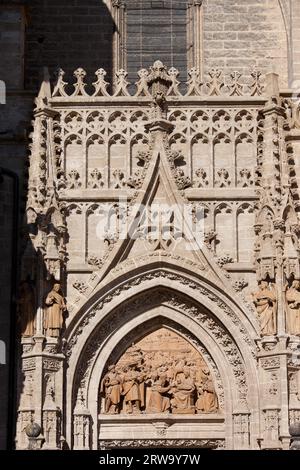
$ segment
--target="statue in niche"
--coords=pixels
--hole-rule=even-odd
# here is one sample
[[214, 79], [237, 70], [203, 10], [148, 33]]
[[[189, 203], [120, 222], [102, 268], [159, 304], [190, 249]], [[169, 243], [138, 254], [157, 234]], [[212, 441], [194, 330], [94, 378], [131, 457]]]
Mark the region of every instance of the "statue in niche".
[[107, 372], [102, 380], [101, 385], [101, 392], [105, 397], [105, 413], [110, 414], [118, 414], [120, 409], [121, 399], [121, 390], [122, 392], [121, 378], [116, 369], [115, 365], [110, 365]]
[[188, 367], [184, 365], [183, 370], [183, 377], [178, 377], [177, 374], [174, 381], [172, 384], [171, 393], [173, 397], [171, 400], [172, 409], [172, 413], [179, 414], [194, 414], [195, 412], [194, 398], [195, 392], [195, 383], [190, 375], [190, 371]]
[[163, 374], [158, 375], [154, 373], [150, 381], [150, 396], [148, 404], [146, 409], [147, 413], [161, 413], [168, 412], [170, 408], [170, 399], [167, 395], [171, 387], [167, 378], [167, 375]]
[[30, 337], [34, 336], [35, 332], [35, 296], [33, 288], [28, 281], [23, 281], [20, 286], [19, 290], [18, 311], [18, 320], [20, 325], [21, 335], [24, 337]]
[[143, 406], [144, 408], [144, 374], [140, 371], [136, 365], [127, 365], [129, 366], [124, 366], [121, 380], [122, 382], [122, 394], [124, 397], [124, 407], [123, 411], [128, 414], [133, 414], [140, 413]]
[[276, 293], [273, 287], [270, 288], [268, 282], [264, 280], [259, 282], [259, 290], [255, 293], [252, 294], [254, 303], [257, 311], [260, 323], [261, 331], [261, 336], [270, 336], [275, 335], [277, 331], [276, 324], [277, 298]]
[[44, 325], [45, 335], [51, 337], [59, 337], [63, 324], [63, 312], [66, 311], [66, 305], [63, 297], [61, 294], [61, 287], [59, 283], [55, 283], [51, 291], [48, 295], [45, 302], [47, 307], [45, 313], [44, 321]]
[[198, 400], [197, 398], [196, 407], [197, 411], [200, 412], [209, 413], [216, 412], [218, 408], [218, 402], [210, 372], [208, 368], [203, 368], [202, 371], [203, 376], [200, 384], [196, 384], [197, 386]]
[[300, 335], [300, 280], [294, 280], [290, 288], [288, 288], [286, 292], [287, 312], [287, 330], [289, 334], [294, 335]]

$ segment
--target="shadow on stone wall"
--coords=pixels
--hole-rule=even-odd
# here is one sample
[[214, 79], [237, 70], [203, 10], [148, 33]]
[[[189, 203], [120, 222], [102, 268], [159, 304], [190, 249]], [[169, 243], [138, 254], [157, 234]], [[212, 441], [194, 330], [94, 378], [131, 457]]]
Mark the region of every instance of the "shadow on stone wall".
[[115, 25], [107, 6], [100, 0], [31, 0], [27, 2], [28, 22], [25, 47], [25, 87], [37, 89], [40, 81], [40, 72], [44, 66], [48, 67], [51, 75], [58, 68], [65, 69], [67, 81], [72, 82], [72, 75], [74, 70], [80, 67], [85, 69], [91, 82], [95, 80], [94, 72], [101, 67], [107, 71], [107, 78], [111, 78], [113, 61], [112, 54], [112, 42]]

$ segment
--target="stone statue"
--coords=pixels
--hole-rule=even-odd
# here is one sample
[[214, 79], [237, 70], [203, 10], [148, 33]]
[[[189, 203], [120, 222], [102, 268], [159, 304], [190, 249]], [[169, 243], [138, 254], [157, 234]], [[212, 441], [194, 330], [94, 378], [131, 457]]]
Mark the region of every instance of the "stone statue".
[[185, 366], [183, 368], [183, 378], [176, 378], [172, 385], [171, 394], [172, 392], [173, 397], [171, 401], [172, 409], [172, 413], [179, 414], [194, 414], [195, 412], [194, 400], [195, 388], [195, 384], [193, 379], [191, 378], [189, 368]]
[[136, 413], [140, 413], [141, 409], [144, 405], [144, 386], [143, 375], [137, 370], [135, 366], [126, 366], [122, 369], [124, 373], [122, 379], [122, 394], [124, 397], [124, 411], [129, 414]]
[[151, 379], [151, 386], [150, 397], [146, 411], [149, 413], [162, 413], [167, 412], [170, 408], [170, 398], [165, 394], [169, 391], [171, 387], [168, 382], [165, 374], [160, 375], [153, 375]]
[[294, 280], [291, 287], [287, 289], [286, 293], [287, 309], [287, 330], [289, 334], [296, 335], [300, 335], [300, 280]]
[[107, 373], [102, 380], [101, 387], [101, 391], [105, 397], [105, 413], [115, 414], [119, 413], [120, 406], [121, 400], [121, 378], [117, 372], [115, 365], [110, 365]]
[[197, 411], [200, 412], [209, 413], [217, 411], [218, 407], [218, 402], [214, 387], [213, 382], [211, 378], [209, 368], [203, 368], [202, 371], [203, 375], [202, 378], [201, 383], [197, 385], [198, 398], [196, 404]]
[[26, 281], [21, 283], [19, 291], [18, 310], [18, 320], [20, 324], [21, 333], [23, 337], [32, 337], [35, 332], [35, 324], [34, 326], [35, 318], [35, 298], [34, 291], [31, 285]]
[[60, 284], [55, 283], [52, 290], [48, 295], [45, 302], [47, 307], [45, 312], [44, 323], [44, 328], [46, 336], [55, 337], [59, 337], [63, 324], [63, 312], [66, 311], [66, 305], [63, 297], [60, 292], [61, 288]]
[[261, 329], [261, 334], [264, 336], [268, 336], [275, 335], [277, 330], [276, 327], [276, 319], [277, 301], [276, 294], [274, 290], [270, 288], [267, 281], [260, 281], [259, 285], [259, 289], [257, 292], [252, 294], [254, 303], [256, 307], [259, 318]]

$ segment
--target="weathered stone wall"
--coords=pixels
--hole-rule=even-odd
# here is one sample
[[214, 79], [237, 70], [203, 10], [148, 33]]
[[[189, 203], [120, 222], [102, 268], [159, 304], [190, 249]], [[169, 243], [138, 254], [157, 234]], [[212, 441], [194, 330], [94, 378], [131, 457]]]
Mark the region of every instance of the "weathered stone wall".
[[203, 60], [205, 72], [214, 67], [220, 68], [229, 73], [235, 70], [245, 73], [252, 67], [256, 67], [264, 72], [276, 72], [280, 74], [280, 79], [283, 86], [287, 85], [288, 66], [287, 61], [287, 37], [281, 9], [278, 0], [204, 0], [203, 6], [204, 42]]

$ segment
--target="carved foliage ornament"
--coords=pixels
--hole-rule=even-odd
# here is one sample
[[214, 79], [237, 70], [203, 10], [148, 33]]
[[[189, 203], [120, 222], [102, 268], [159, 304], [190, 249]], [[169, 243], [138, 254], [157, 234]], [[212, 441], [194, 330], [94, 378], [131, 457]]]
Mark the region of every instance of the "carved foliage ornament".
[[129, 347], [116, 364], [110, 365], [101, 382], [101, 394], [104, 399], [104, 407], [103, 412], [113, 414], [124, 413], [128, 414], [137, 413], [151, 414], [156, 413], [190, 414], [201, 413], [212, 413], [218, 411], [218, 401], [209, 369], [200, 355], [193, 346], [177, 334], [165, 328], [159, 328], [158, 330], [148, 335], [136, 344]]

